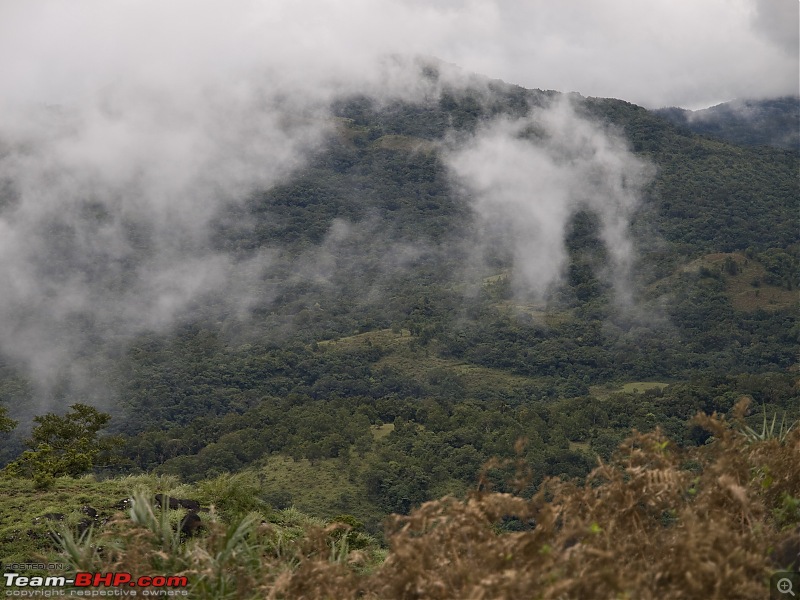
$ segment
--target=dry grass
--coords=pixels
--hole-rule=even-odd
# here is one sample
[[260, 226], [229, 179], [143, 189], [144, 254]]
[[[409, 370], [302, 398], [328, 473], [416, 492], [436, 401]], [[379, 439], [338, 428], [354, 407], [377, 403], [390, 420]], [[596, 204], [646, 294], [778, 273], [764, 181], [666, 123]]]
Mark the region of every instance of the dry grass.
[[[292, 537], [275, 525], [246, 521], [226, 527], [214, 524], [207, 538], [190, 541], [171, 553], [164, 549], [173, 539], [156, 533], [158, 527], [117, 523], [115, 551], [95, 556], [93, 568], [123, 568], [134, 571], [168, 568], [188, 575], [195, 584], [194, 597], [218, 598], [531, 599], [585, 598], [688, 599], [767, 598], [770, 572], [788, 566], [782, 548], [797, 542], [800, 519], [800, 431], [796, 428], [783, 438], [753, 439], [718, 416], [697, 416], [697, 422], [712, 432], [714, 441], [701, 448], [678, 449], [659, 433], [635, 434], [623, 443], [611, 463], [600, 463], [582, 484], [549, 478], [532, 498], [492, 492], [484, 482], [464, 499], [447, 497], [424, 504], [407, 516], [394, 516], [387, 522], [388, 557], [378, 566], [365, 550], [355, 548], [344, 525], [310, 526]], [[525, 465], [520, 460], [517, 483], [521, 490], [526, 484]], [[515, 518], [516, 530], [503, 525]]]

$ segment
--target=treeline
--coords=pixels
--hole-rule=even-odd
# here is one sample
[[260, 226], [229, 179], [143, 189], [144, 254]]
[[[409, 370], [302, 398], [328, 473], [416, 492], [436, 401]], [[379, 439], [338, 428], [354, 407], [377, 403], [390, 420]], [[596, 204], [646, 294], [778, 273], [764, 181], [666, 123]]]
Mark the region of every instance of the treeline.
[[[126, 467], [179, 475], [190, 482], [258, 465], [275, 453], [312, 461], [335, 459], [373, 505], [372, 526], [387, 512], [407, 512], [412, 507], [441, 493], [462, 491], [473, 484], [482, 466], [492, 458], [515, 456], [517, 440], [525, 440], [523, 456], [534, 474], [531, 490], [546, 476], [584, 477], [596, 463], [596, 456], [607, 458], [630, 430], [651, 431], [659, 426], [684, 446], [702, 445], [708, 438], [702, 429], [689, 424], [689, 419], [699, 411], [727, 413], [744, 393], [758, 403], [751, 419], [755, 427], [761, 418], [761, 405], [771, 415], [800, 415], [800, 404], [792, 377], [787, 374], [751, 375], [711, 378], [697, 377], [688, 382], [634, 392], [616, 392], [565, 399], [530, 398], [516, 402], [459, 398], [464, 389], [440, 372], [431, 374], [429, 387], [423, 386], [415, 398], [394, 393], [383, 397], [329, 394], [324, 400], [292, 393], [287, 397], [262, 397], [253, 408], [220, 416], [198, 417], [185, 426], [145, 432], [128, 439], [123, 453], [130, 461]], [[500, 490], [505, 472], [496, 473]]]

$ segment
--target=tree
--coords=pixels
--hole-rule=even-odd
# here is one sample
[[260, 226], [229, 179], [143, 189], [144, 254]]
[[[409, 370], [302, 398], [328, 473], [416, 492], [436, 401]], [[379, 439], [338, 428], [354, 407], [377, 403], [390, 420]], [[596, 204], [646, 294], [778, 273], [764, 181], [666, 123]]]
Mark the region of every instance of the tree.
[[0, 433], [6, 433], [11, 431], [17, 426], [17, 422], [7, 416], [7, 409], [4, 407], [0, 407]]
[[62, 417], [53, 413], [34, 417], [35, 425], [30, 438], [25, 442], [31, 449], [24, 452], [20, 458], [7, 466], [4, 471], [13, 476], [32, 477], [39, 486], [46, 486], [53, 478], [66, 475], [75, 477], [91, 470], [101, 460], [110, 459], [116, 446], [120, 445], [120, 440], [115, 437], [98, 438], [98, 432], [106, 426], [111, 416], [87, 405], [76, 403], [71, 406], [71, 411]]

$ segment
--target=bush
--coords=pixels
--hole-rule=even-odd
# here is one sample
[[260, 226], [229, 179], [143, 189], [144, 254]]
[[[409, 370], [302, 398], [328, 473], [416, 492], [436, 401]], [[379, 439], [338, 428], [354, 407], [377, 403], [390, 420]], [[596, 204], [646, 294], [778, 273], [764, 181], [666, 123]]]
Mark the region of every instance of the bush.
[[66, 476], [76, 477], [93, 469], [99, 461], [108, 462], [113, 459], [114, 449], [121, 443], [118, 438], [111, 437], [99, 438], [97, 433], [106, 426], [111, 417], [87, 405], [76, 403], [71, 406], [71, 411], [62, 417], [52, 413], [34, 417], [35, 426], [32, 431], [31, 438], [25, 442], [32, 450], [25, 451], [20, 458], [5, 467], [4, 472], [8, 475], [32, 478], [40, 488], [49, 485], [55, 477]]

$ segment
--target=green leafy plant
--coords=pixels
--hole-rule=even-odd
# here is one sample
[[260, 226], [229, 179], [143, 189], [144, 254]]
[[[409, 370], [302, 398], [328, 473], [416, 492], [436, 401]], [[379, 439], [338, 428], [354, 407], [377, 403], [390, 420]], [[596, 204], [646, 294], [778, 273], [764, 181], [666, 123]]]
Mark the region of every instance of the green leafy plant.
[[740, 432], [750, 441], [762, 441], [771, 439], [775, 439], [781, 442], [785, 441], [787, 437], [794, 427], [797, 426], [798, 420], [787, 424], [786, 419], [786, 412], [782, 417], [776, 431], [777, 417], [777, 411], [769, 422], [765, 405], [763, 408], [763, 419], [760, 432], [747, 425], [741, 419], [739, 427]]
[[97, 465], [99, 461], [108, 461], [112, 460], [114, 449], [122, 442], [114, 437], [98, 437], [99, 431], [105, 427], [111, 417], [88, 405], [78, 403], [71, 405], [71, 411], [62, 416], [51, 413], [34, 417], [35, 427], [26, 443], [31, 449], [24, 452], [20, 458], [5, 467], [4, 472], [8, 475], [32, 478], [41, 488], [49, 485], [54, 477], [65, 476], [75, 477], [87, 472]]

